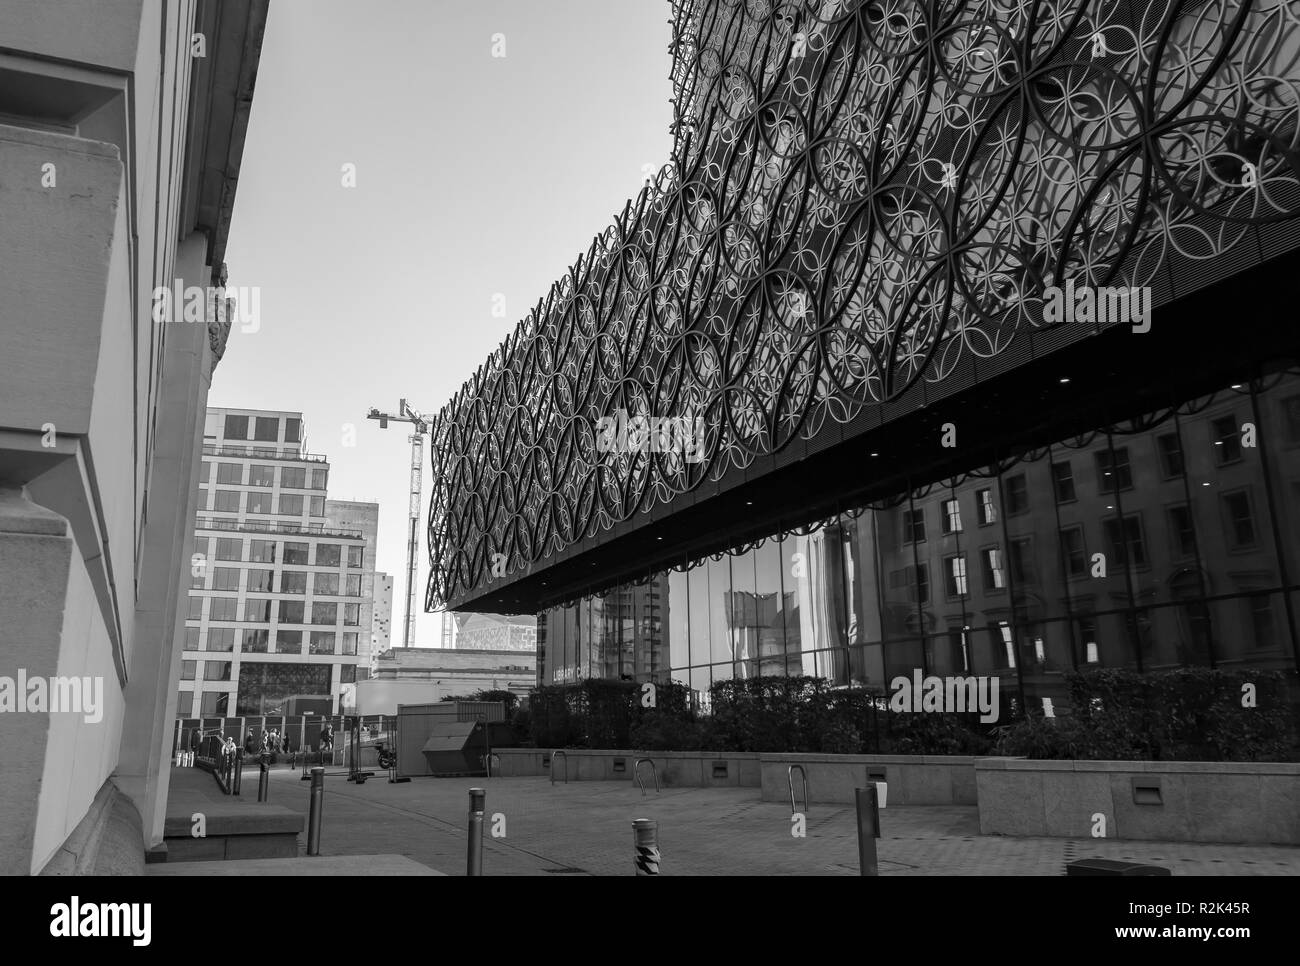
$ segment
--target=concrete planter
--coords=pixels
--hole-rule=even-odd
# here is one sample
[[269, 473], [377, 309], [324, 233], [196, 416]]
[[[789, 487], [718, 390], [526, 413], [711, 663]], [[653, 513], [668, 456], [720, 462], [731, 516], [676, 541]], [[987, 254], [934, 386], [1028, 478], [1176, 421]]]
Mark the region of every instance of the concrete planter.
[[[600, 781], [633, 780], [637, 759], [647, 758], [653, 761], [661, 787], [760, 787], [759, 754], [747, 753], [680, 752], [651, 752], [628, 750], [563, 749], [557, 762], [551, 749], [498, 749], [499, 764], [494, 773], [504, 777], [550, 776], [553, 768], [555, 781], [564, 781], [566, 773], [569, 781]], [[644, 763], [641, 767], [642, 780], [648, 788], [654, 786], [651, 768]]]
[[[887, 800], [896, 806], [913, 805], [976, 805], [975, 758], [966, 756], [836, 755], [781, 753], [760, 755], [762, 770], [762, 800], [767, 801], [790, 801], [789, 768], [798, 763], [807, 775], [809, 800], [814, 803], [853, 805], [855, 789], [867, 786], [868, 782], [884, 783], [888, 789], [881, 797], [881, 805]], [[797, 769], [794, 774], [796, 795], [802, 795]]]
[[1125, 761], [1050, 761], [986, 758], [975, 761], [981, 834], [1089, 838], [1100, 824], [1095, 816], [1104, 817], [1106, 838], [1243, 844], [1247, 843], [1300, 844], [1300, 763], [1137, 762]]

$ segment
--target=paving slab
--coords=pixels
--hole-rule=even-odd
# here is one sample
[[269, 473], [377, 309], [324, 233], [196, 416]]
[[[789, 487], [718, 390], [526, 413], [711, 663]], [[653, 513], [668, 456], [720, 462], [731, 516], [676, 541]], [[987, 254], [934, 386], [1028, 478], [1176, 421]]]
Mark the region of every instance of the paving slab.
[[148, 866], [145, 874], [153, 876], [367, 876], [443, 876], [444, 874], [400, 855], [349, 855], [246, 860], [163, 863]]

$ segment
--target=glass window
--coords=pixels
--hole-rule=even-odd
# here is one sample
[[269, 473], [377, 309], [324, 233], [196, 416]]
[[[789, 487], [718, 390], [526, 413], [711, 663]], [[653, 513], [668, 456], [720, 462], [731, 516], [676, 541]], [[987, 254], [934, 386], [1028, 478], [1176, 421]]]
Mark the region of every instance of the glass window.
[[215, 494], [213, 510], [223, 512], [238, 512], [240, 508], [240, 491], [216, 489]]
[[277, 630], [276, 641], [276, 653], [301, 654], [302, 650], [303, 632], [299, 630]]
[[209, 607], [209, 620], [233, 621], [238, 619], [238, 599], [234, 597], [211, 597]]
[[981, 526], [990, 525], [997, 522], [997, 516], [991, 487], [977, 490], [977, 500], [979, 508], [979, 522]]
[[344, 624], [347, 626], [359, 626], [359, 604], [344, 604]]
[[190, 595], [188, 599], [188, 604], [187, 619], [192, 620], [200, 620], [202, 616], [203, 602], [204, 598], [200, 596]]
[[960, 532], [962, 528], [959, 499], [953, 498], [943, 502], [943, 512], [941, 522], [942, 532], [946, 534]]
[[906, 510], [902, 511], [903, 533], [903, 543], [924, 542], [926, 538], [925, 533], [924, 510], [920, 508], [915, 510]]
[[1095, 455], [1100, 493], [1108, 493], [1131, 489], [1133, 484], [1127, 447], [1115, 447], [1113, 451], [1106, 449], [1098, 451]]
[[1157, 444], [1162, 478], [1168, 479], [1180, 476], [1184, 473], [1183, 455], [1178, 435], [1174, 433], [1168, 433], [1157, 436]]
[[283, 550], [283, 564], [288, 565], [308, 565], [309, 543], [285, 542]]
[[286, 571], [281, 573], [281, 593], [299, 595], [305, 595], [307, 591], [307, 571]]
[[248, 486], [271, 487], [274, 485], [275, 469], [273, 465], [252, 464], [249, 469], [249, 473]]
[[312, 631], [310, 637], [309, 654], [326, 654], [331, 655], [335, 653], [336, 633], [332, 631]]
[[181, 676], [180, 680], [187, 681], [191, 681], [195, 680], [197, 662], [193, 660], [182, 660]]
[[243, 540], [236, 538], [217, 538], [215, 559], [225, 561], [241, 561]]
[[1087, 575], [1089, 571], [1083, 528], [1079, 526], [1062, 529], [1060, 533], [1060, 543], [1065, 570], [1069, 577], [1079, 577]]
[[1002, 564], [1000, 550], [995, 547], [983, 549], [982, 553], [984, 574], [983, 575], [983, 586], [986, 591], [999, 590], [1005, 588], [1005, 577]]
[[305, 623], [304, 619], [305, 607], [304, 602], [298, 601], [280, 600], [278, 611], [278, 619], [281, 624], [300, 624]]
[[1076, 497], [1071, 465], [1069, 460], [1051, 464], [1051, 470], [1057, 503], [1066, 503], [1075, 501]]
[[216, 482], [220, 484], [242, 484], [243, 480], [243, 468], [242, 464], [232, 463], [219, 463], [217, 469], [217, 478]]
[[258, 441], [268, 441], [273, 442], [278, 441], [279, 431], [279, 417], [255, 417], [255, 432], [254, 439]]
[[199, 650], [199, 642], [200, 628], [194, 627], [187, 627], [184, 647], [188, 650]]
[[256, 492], [250, 491], [247, 495], [247, 512], [250, 514], [272, 514], [272, 492]]
[[347, 560], [347, 567], [359, 568], [363, 566], [364, 547], [361, 545], [351, 545], [348, 547]]
[[268, 569], [249, 569], [247, 573], [247, 590], [254, 592], [273, 592], [273, 571]]
[[240, 569], [236, 568], [216, 567], [213, 573], [213, 590], [224, 591], [239, 591]]
[[341, 545], [321, 543], [316, 546], [316, 565], [336, 567], [340, 565], [342, 548]]
[[1271, 597], [1266, 594], [1242, 599], [1246, 620], [1245, 626], [1250, 629], [1252, 645], [1256, 648], [1270, 648], [1276, 646], [1278, 642], [1277, 627]]
[[231, 681], [231, 676], [232, 662], [221, 662], [205, 661], [203, 669], [203, 680], [208, 681]]
[[1032, 537], [1024, 537], [1010, 540], [1009, 545], [1008, 560], [1011, 579], [1016, 585], [1021, 586], [1038, 582], [1033, 558]]
[[356, 666], [349, 664], [340, 665], [340, 683], [346, 684], [351, 683], [355, 683], [356, 679]]
[[1013, 516], [1026, 512], [1029, 508], [1029, 496], [1026, 478], [1023, 472], [1005, 477], [1004, 483], [1007, 514]]
[[180, 689], [177, 693], [177, 717], [191, 717], [193, 710], [193, 691]]
[[327, 483], [328, 469], [317, 467], [311, 469], [311, 480], [310, 489], [323, 490], [327, 489]]
[[1229, 545], [1234, 550], [1253, 546], [1256, 541], [1256, 532], [1249, 495], [1245, 490], [1221, 494], [1221, 500]]
[[890, 572], [890, 589], [895, 590], [907, 589], [907, 600], [916, 603], [925, 603], [929, 602], [928, 583], [928, 564], [909, 566]]
[[348, 574], [346, 577], [346, 583], [345, 596], [361, 596], [361, 574]]
[[967, 595], [967, 580], [965, 556], [961, 554], [945, 558], [944, 562], [945, 576], [945, 588], [948, 598], [959, 597]]
[[230, 652], [234, 650], [236, 628], [226, 627], [224, 628], [210, 628], [208, 633], [206, 650], [210, 652]]
[[250, 598], [245, 601], [244, 618], [245, 622], [267, 622], [271, 621], [272, 606], [273, 600], [265, 598]]
[[275, 540], [259, 540], [255, 539], [250, 541], [250, 551], [249, 560], [255, 562], [274, 563], [276, 559], [275, 548]]
[[1185, 505], [1178, 505], [1167, 508], [1167, 519], [1171, 542], [1171, 548], [1175, 558], [1192, 557], [1196, 555], [1196, 543], [1192, 517], [1189, 507]]
[[287, 466], [282, 468], [281, 473], [281, 489], [305, 489], [306, 469], [300, 466]]
[[248, 440], [248, 433], [249, 417], [245, 415], [226, 415], [224, 422], [224, 437], [228, 440]]
[[1240, 460], [1242, 455], [1241, 444], [1238, 427], [1235, 415], [1230, 415], [1213, 420], [1212, 427], [1214, 440], [1215, 458], [1217, 465], [1226, 465]]
[[312, 606], [312, 618], [310, 623], [317, 625], [332, 625], [337, 623], [337, 603], [329, 602], [313, 601]]
[[269, 629], [247, 629], [242, 632], [243, 636], [241, 651], [251, 653], [264, 653], [268, 651]]
[[213, 716], [224, 717], [228, 715], [229, 696], [228, 692], [217, 692], [203, 691], [201, 702], [201, 715], [206, 716]]
[[1103, 527], [1112, 567], [1123, 568], [1130, 562], [1136, 567], [1146, 566], [1147, 561], [1140, 517], [1136, 514], [1125, 516], [1121, 519], [1111, 518], [1103, 521]]
[[285, 430], [284, 441], [295, 443], [301, 442], [301, 420], [297, 418], [285, 418]]
[[315, 573], [313, 580], [313, 591], [314, 595], [331, 596], [337, 596], [339, 592], [339, 575], [335, 573]]
[[200, 482], [205, 483], [209, 482], [210, 476], [210, 462], [206, 459], [201, 462], [200, 475]]
[[353, 655], [357, 654], [358, 632], [345, 632], [342, 634], [341, 651], [342, 655]]
[[300, 495], [291, 495], [282, 493], [279, 497], [279, 514], [284, 515], [301, 516], [303, 511], [303, 497]]
[[311, 496], [310, 500], [309, 515], [316, 517], [320, 517], [324, 516], [324, 501], [326, 499], [322, 496]]

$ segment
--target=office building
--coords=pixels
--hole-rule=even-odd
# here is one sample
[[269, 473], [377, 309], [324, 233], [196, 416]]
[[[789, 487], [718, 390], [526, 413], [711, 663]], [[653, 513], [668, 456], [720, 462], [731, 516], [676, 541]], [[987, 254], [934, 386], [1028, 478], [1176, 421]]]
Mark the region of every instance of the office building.
[[393, 577], [389, 573], [376, 572], [374, 579], [374, 594], [372, 615], [370, 657], [368, 665], [368, 674], [373, 675], [376, 669], [375, 662], [377, 656], [391, 647], [393, 591]]
[[508, 615], [488, 613], [456, 613], [447, 615], [455, 624], [455, 645], [457, 649], [472, 650], [536, 651], [537, 622], [530, 616]]

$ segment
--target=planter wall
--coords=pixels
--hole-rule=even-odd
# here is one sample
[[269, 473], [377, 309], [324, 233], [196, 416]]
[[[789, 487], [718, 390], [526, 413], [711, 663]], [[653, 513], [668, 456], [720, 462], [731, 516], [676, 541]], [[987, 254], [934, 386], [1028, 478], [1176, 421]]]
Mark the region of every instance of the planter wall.
[[[807, 774], [809, 800], [814, 803], [853, 804], [855, 788], [865, 787], [868, 781], [884, 781], [888, 786], [886, 807], [902, 805], [976, 805], [975, 757], [961, 756], [837, 755], [782, 753], [760, 755], [762, 770], [762, 800], [767, 801], [790, 801], [789, 766], [801, 764]], [[796, 795], [802, 794], [797, 770], [794, 775]]]

